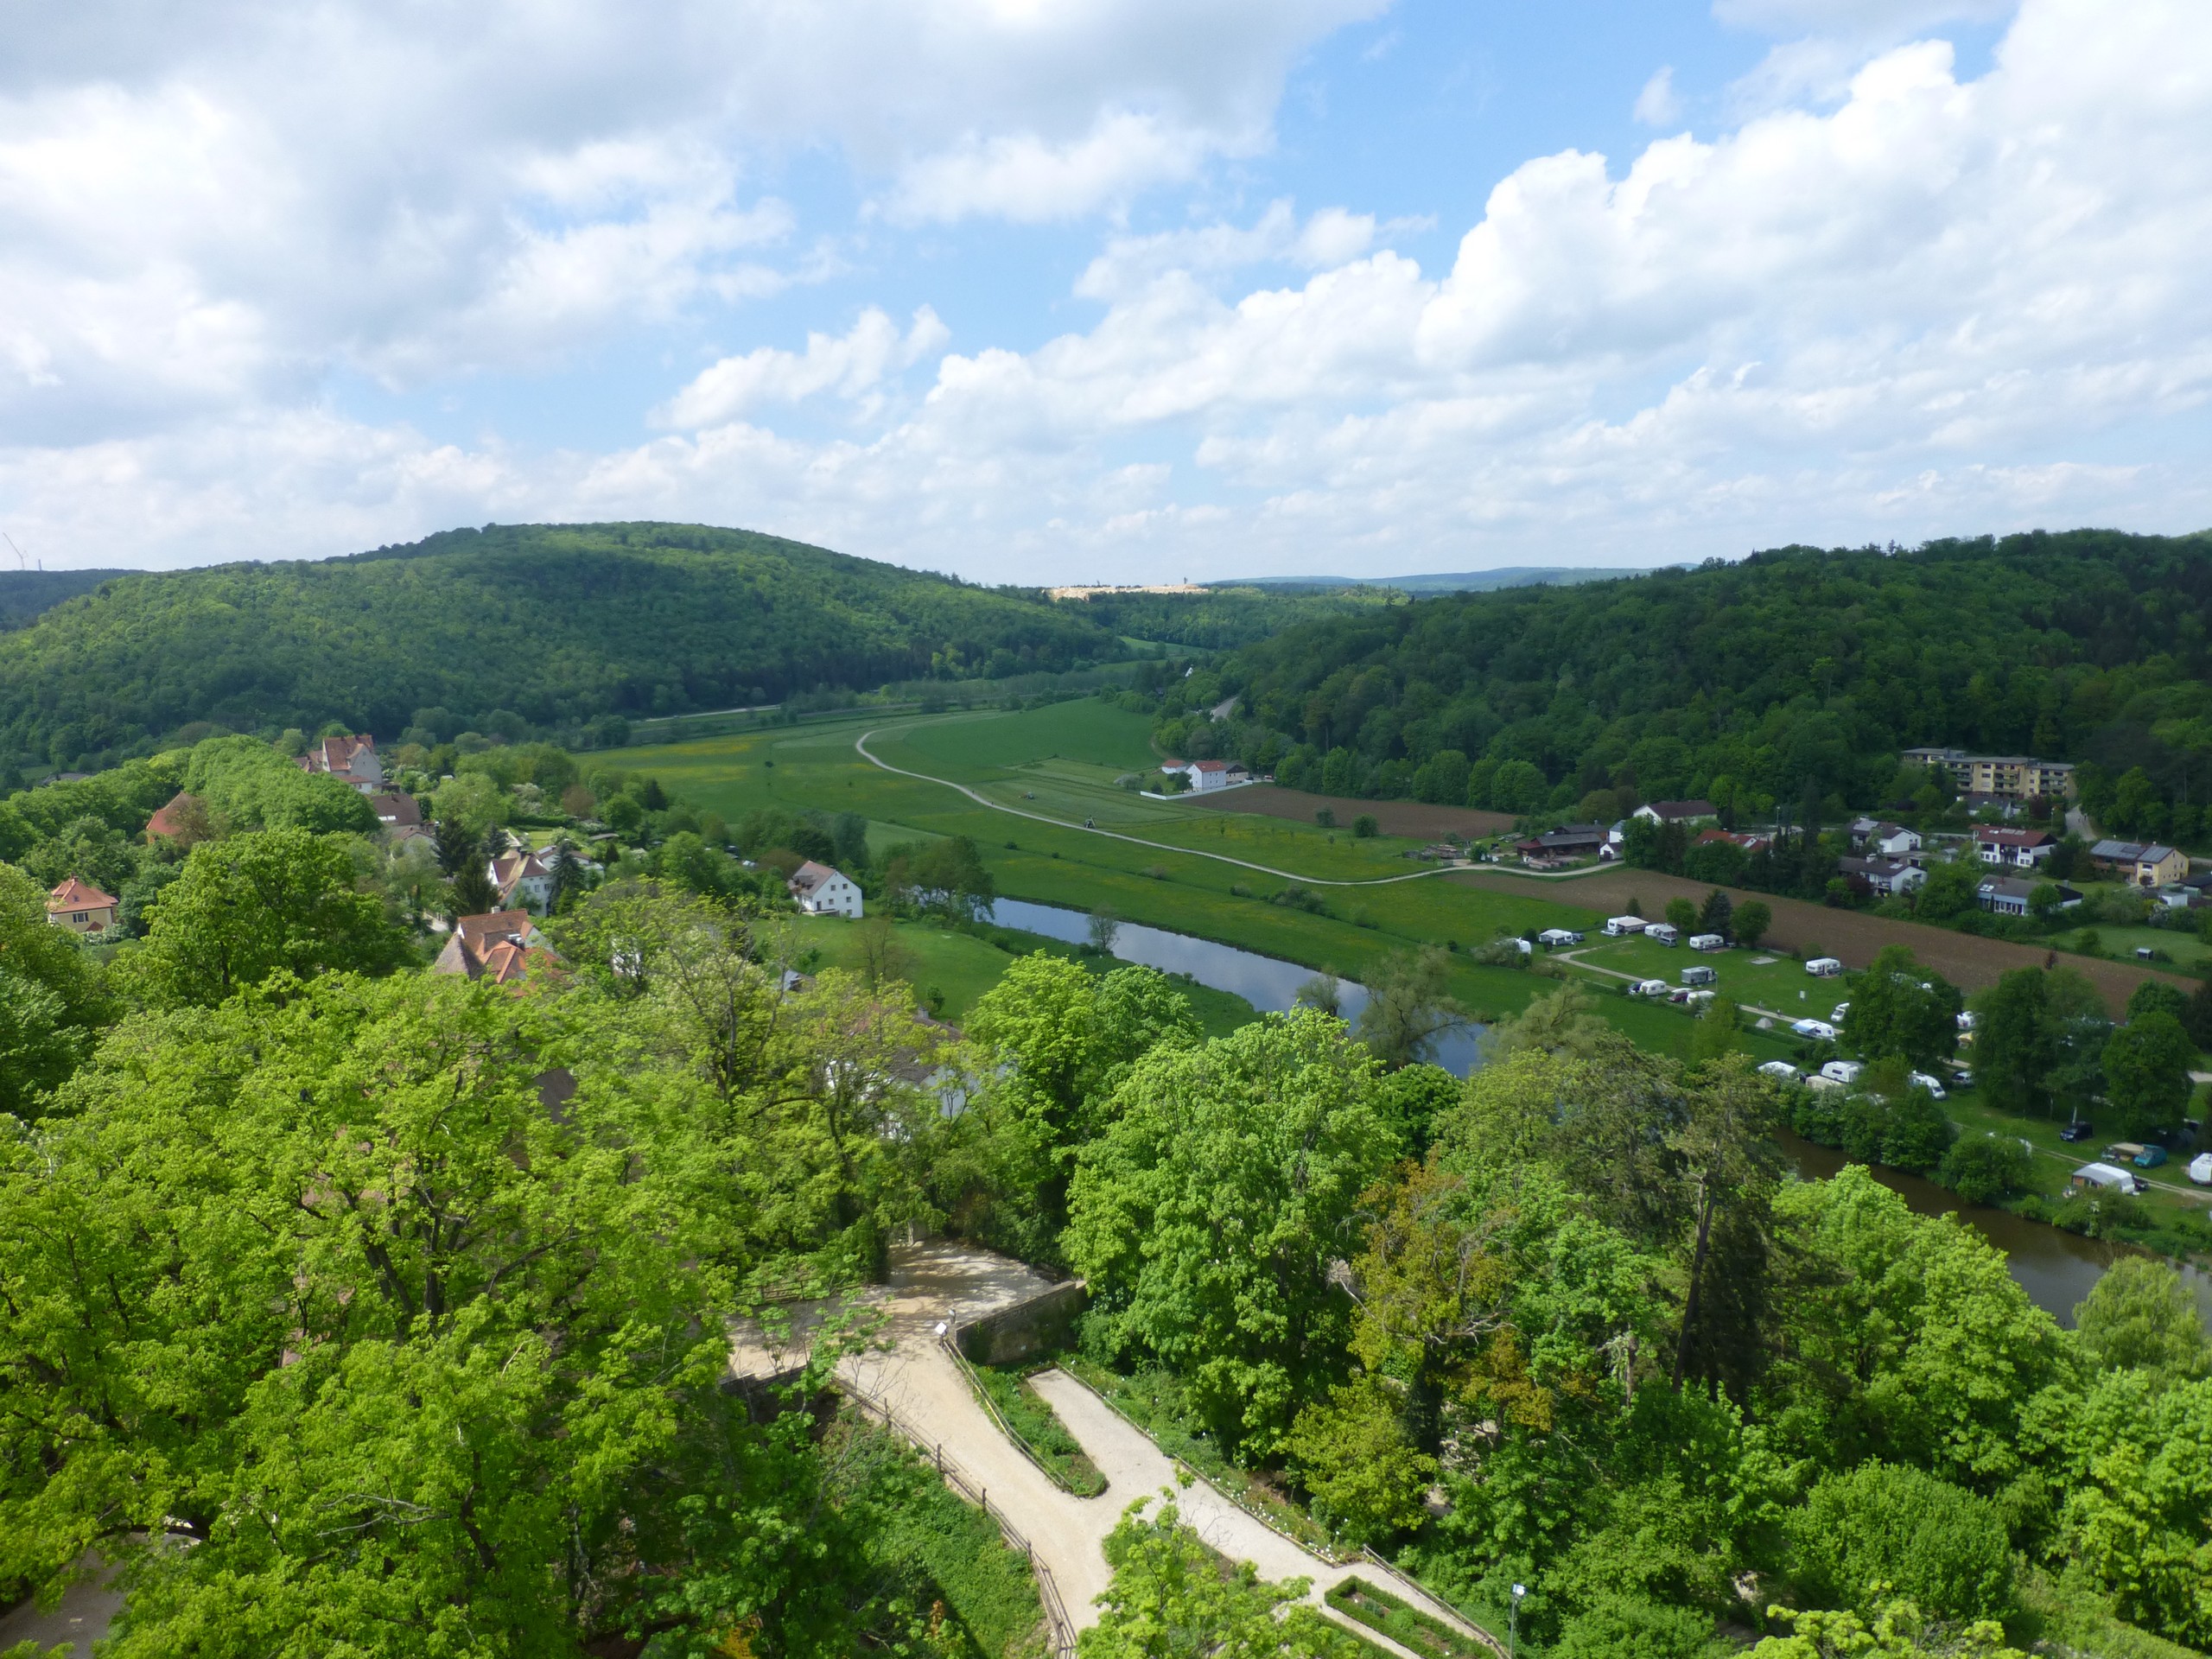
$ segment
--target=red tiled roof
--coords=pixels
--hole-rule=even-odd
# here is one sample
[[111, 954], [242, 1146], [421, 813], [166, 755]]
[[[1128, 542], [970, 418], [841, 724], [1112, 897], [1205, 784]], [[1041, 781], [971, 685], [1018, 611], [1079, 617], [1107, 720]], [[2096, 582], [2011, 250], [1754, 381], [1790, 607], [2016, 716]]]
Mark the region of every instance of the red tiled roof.
[[177, 819], [182, 809], [197, 804], [197, 798], [187, 791], [181, 791], [154, 813], [148, 822], [144, 834], [150, 838], [178, 836], [186, 833], [186, 826]]
[[72, 875], [49, 893], [47, 906], [49, 912], [86, 910], [113, 906], [118, 902], [115, 899]]

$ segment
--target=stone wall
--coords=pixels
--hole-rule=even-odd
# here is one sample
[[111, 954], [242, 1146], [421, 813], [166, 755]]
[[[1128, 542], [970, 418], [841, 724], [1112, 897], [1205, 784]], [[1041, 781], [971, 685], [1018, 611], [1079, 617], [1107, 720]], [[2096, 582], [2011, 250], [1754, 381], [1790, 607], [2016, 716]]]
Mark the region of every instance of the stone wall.
[[1015, 1363], [1067, 1345], [1072, 1338], [1074, 1323], [1085, 1304], [1086, 1287], [1081, 1280], [1071, 1280], [1027, 1300], [960, 1325], [955, 1333], [960, 1351], [972, 1363], [996, 1366]]

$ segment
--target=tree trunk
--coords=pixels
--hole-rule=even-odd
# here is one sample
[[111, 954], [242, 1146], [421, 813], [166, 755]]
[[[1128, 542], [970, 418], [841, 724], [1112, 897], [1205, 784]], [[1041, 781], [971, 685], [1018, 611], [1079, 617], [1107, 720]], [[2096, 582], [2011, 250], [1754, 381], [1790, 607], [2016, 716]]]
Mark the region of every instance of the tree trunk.
[[1679, 1394], [1686, 1370], [1688, 1351], [1699, 1309], [1701, 1278], [1707, 1257], [1713, 1209], [1712, 1189], [1709, 1178], [1700, 1184], [1698, 1228], [1688, 1292], [1671, 1379], [1672, 1387]]

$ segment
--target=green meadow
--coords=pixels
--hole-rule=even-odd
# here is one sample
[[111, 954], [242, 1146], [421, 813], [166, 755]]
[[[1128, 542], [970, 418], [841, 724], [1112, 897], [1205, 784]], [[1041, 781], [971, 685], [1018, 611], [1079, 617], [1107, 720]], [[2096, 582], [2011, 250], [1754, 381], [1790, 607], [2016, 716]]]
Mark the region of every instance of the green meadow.
[[[1433, 873], [1365, 887], [1307, 886], [1317, 881], [1400, 877], [1421, 868], [1402, 855], [1412, 842], [1141, 798], [1114, 787], [1114, 777], [1151, 762], [1142, 719], [1093, 700], [1016, 713], [976, 712], [934, 716], [859, 716], [612, 753], [610, 765], [652, 773], [674, 792], [734, 822], [760, 806], [857, 811], [870, 819], [872, 849], [925, 836], [966, 835], [976, 841], [1001, 894], [1087, 911], [1106, 905], [1126, 919], [1224, 943], [1357, 979], [1386, 954], [1426, 944], [1450, 947], [1453, 996], [1480, 1017], [1516, 1013], [1551, 982], [1521, 969], [1477, 966], [1465, 953], [1503, 934], [1554, 926], [1594, 930], [1603, 915], [1575, 903], [1502, 893]], [[1640, 1043], [1669, 1052], [1686, 1048], [1692, 1023], [1680, 1009], [1602, 995], [1605, 1016]], [[915, 977], [945, 992], [948, 1010], [971, 1003], [995, 962], [950, 944]], [[961, 784], [1047, 823], [982, 806], [942, 783], [895, 775], [869, 763], [854, 745], [866, 733], [870, 752], [890, 765]], [[1789, 1052], [1786, 1043], [1746, 1033], [1743, 1044], [1763, 1058]], [[1260, 873], [1203, 853], [1267, 865], [1291, 876]], [[1140, 842], [1085, 831], [1084, 818]]]

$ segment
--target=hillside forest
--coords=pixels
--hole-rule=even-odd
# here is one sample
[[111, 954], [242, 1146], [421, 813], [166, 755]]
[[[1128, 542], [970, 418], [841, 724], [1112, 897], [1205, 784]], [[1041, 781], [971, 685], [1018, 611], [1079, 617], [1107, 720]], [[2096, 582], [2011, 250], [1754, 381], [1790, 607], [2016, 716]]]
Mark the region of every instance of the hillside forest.
[[[119, 1656], [515, 1655], [1002, 1656], [1037, 1651], [1023, 1566], [902, 1446], [836, 1407], [827, 1368], [865, 1323], [818, 1342], [810, 1371], [781, 1393], [725, 1387], [730, 1324], [880, 1277], [905, 1229], [934, 1229], [1088, 1281], [1091, 1302], [1065, 1365], [1147, 1402], [1162, 1441], [1253, 1472], [1343, 1547], [1372, 1546], [1497, 1625], [1517, 1581], [1519, 1639], [1564, 1659], [1617, 1656], [2001, 1655], [2038, 1640], [2166, 1659], [2212, 1637], [2212, 1351], [2174, 1270], [2144, 1256], [2105, 1276], [2068, 1331], [2029, 1300], [1996, 1249], [1953, 1218], [1921, 1218], [1860, 1167], [1823, 1183], [1795, 1179], [1777, 1147], [1783, 1098], [1724, 1044], [1679, 1061], [1631, 1046], [1567, 985], [1500, 1025], [1465, 1084], [1314, 1007], [1208, 1039], [1172, 980], [1042, 952], [1015, 960], [957, 1029], [923, 1020], [890, 952], [861, 971], [807, 971], [774, 871], [802, 850], [867, 861], [866, 824], [763, 810], [737, 827], [545, 745], [493, 750], [419, 775], [435, 833], [391, 848], [278, 748], [231, 736], [9, 800], [0, 887], [0, 1066], [10, 1090], [0, 1132], [0, 1599], [59, 1585], [92, 1548], [121, 1563], [128, 1608], [106, 1652]], [[1217, 1571], [1198, 1537], [1166, 1510], [1123, 1522], [1089, 1659], [1163, 1653], [1161, 1630], [1259, 1632], [1252, 1653], [1360, 1659], [1349, 1633], [1309, 1616], [1272, 1621], [1280, 1590]], [[513, 985], [425, 972], [424, 906], [468, 906], [461, 876], [498, 833], [585, 815], [615, 828], [543, 924], [558, 957]], [[57, 840], [141, 842], [145, 813], [182, 783], [208, 804], [188, 831], [130, 855], [168, 871], [116, 935], [84, 944], [45, 923], [39, 891]], [[989, 896], [971, 845], [883, 849], [871, 882], [894, 911], [966, 912]]]
[[[1168, 754], [1235, 756], [1296, 788], [1611, 822], [1642, 801], [1707, 798], [1728, 823], [1836, 823], [1855, 810], [1913, 805], [1929, 778], [1897, 762], [1902, 749], [1928, 744], [2076, 761], [2082, 804], [2107, 833], [2202, 843], [2212, 800], [2212, 661], [2204, 619], [2212, 600], [2212, 538], [2082, 531], [1933, 543], [1911, 551], [1783, 550], [1624, 581], [1436, 597], [1303, 621], [1229, 653], [1155, 702], [1155, 741]], [[1214, 723], [1204, 713], [1234, 695], [1233, 717]]]

